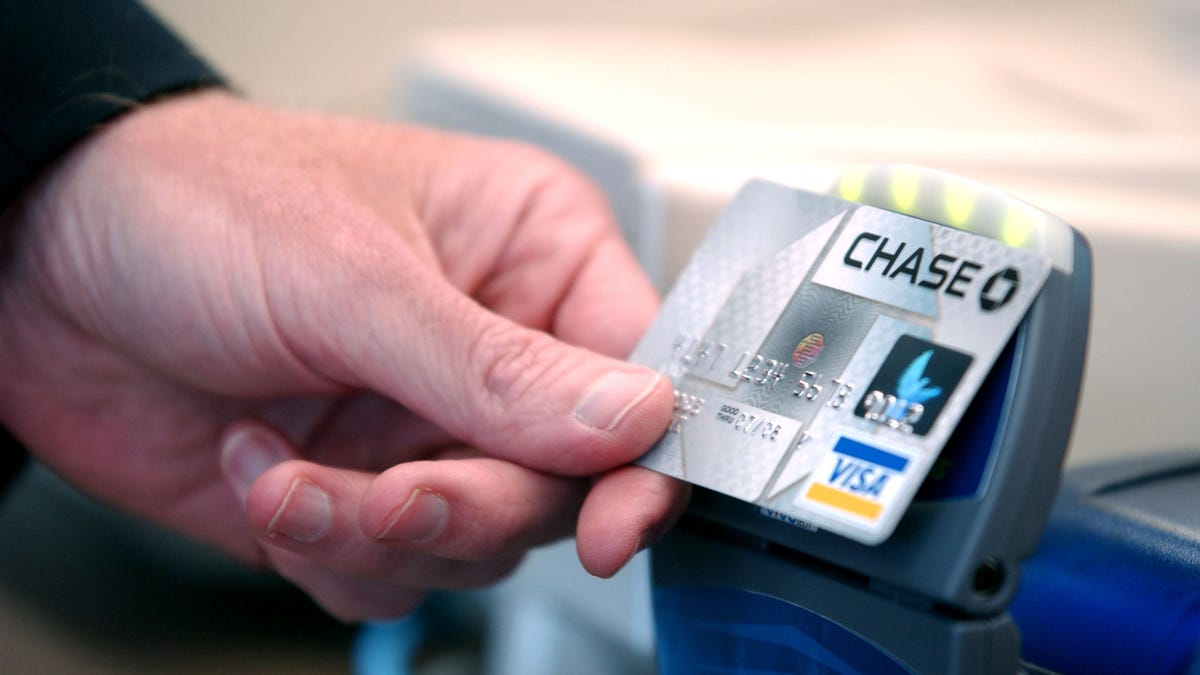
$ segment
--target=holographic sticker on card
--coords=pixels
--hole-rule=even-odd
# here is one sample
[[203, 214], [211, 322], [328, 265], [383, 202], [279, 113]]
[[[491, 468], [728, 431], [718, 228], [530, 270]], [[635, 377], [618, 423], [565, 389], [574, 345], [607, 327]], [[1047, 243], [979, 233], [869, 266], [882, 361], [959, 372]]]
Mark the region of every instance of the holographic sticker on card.
[[1050, 263], [1041, 253], [1009, 247], [999, 241], [899, 214], [755, 180], [738, 193], [686, 267], [631, 359], [662, 371], [676, 387], [676, 413], [668, 432], [640, 461], [641, 465], [756, 504], [779, 519], [811, 524], [866, 543], [878, 543], [889, 536], [1001, 350], [1025, 314], [1049, 273]]

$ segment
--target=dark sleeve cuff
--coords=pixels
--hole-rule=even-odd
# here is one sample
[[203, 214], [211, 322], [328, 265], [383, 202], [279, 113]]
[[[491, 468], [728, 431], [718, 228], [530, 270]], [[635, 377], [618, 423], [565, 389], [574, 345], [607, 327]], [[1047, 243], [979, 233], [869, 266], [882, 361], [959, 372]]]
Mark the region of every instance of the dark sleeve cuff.
[[15, 197], [22, 187], [72, 143], [106, 121], [137, 104], [169, 93], [221, 83], [221, 78], [143, 7], [129, 0], [0, 0], [0, 211]]
[[28, 457], [18, 442], [4, 430], [0, 428], [0, 501], [4, 496], [7, 488], [14, 480], [28, 461]]

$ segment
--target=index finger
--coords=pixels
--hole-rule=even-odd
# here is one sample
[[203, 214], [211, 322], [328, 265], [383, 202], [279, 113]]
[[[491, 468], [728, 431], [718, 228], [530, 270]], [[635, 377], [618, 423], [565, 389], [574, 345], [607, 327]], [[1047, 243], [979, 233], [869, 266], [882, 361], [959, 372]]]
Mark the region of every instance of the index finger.
[[580, 512], [576, 532], [577, 553], [584, 568], [593, 575], [606, 578], [615, 574], [639, 551], [651, 545], [664, 535], [682, 513], [687, 504], [690, 488], [686, 483], [638, 466], [626, 466], [613, 470], [598, 479], [589, 493]]
[[555, 314], [552, 332], [565, 341], [612, 356], [623, 358], [628, 356], [652, 321], [659, 306], [657, 293], [623, 241], [615, 234], [597, 245], [567, 290]]
[[[611, 356], [626, 357], [657, 311], [658, 295], [626, 244], [604, 194], [578, 171], [550, 154], [521, 144], [455, 139], [436, 157], [442, 169], [433, 173], [422, 196], [422, 219], [429, 231], [447, 277], [459, 288], [491, 310], [526, 326], [550, 332], [563, 341]], [[459, 155], [469, 154], [470, 162]]]

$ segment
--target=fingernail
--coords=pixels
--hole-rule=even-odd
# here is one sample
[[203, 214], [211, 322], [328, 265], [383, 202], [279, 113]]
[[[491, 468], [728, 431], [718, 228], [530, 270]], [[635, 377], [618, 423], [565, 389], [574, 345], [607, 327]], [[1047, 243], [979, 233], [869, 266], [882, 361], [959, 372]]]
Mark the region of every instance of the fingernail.
[[610, 431], [620, 423], [627, 413], [647, 397], [657, 384], [661, 376], [657, 373], [614, 371], [608, 373], [595, 382], [585, 393], [574, 409], [574, 415], [583, 424], [604, 431]]
[[418, 488], [412, 492], [408, 499], [390, 518], [377, 538], [383, 540], [399, 541], [415, 543], [425, 543], [433, 540], [441, 534], [447, 525], [449, 512], [447, 501], [439, 494], [426, 488]]
[[246, 498], [252, 484], [268, 469], [291, 458], [286, 446], [271, 432], [252, 427], [245, 427], [237, 430], [226, 438], [220, 450], [220, 462], [222, 470], [242, 501]]
[[312, 481], [302, 478], [296, 478], [293, 482], [286, 496], [267, 526], [267, 533], [272, 536], [284, 536], [299, 542], [309, 543], [319, 541], [329, 529], [332, 519], [331, 501], [328, 495]]

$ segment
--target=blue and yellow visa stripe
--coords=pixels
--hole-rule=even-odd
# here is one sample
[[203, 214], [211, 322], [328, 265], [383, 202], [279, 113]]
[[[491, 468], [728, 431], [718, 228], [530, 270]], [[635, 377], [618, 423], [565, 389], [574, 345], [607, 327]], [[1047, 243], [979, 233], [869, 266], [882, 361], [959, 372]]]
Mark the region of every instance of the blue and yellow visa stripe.
[[[903, 473], [910, 462], [907, 458], [846, 437], [840, 437], [832, 451], [846, 460], [839, 459], [828, 482], [813, 482], [805, 494], [805, 499], [871, 520], [876, 520], [884, 508], [882, 503], [863, 494], [878, 494], [884, 482], [893, 475]], [[841, 481], [842, 487], [831, 484]]]

